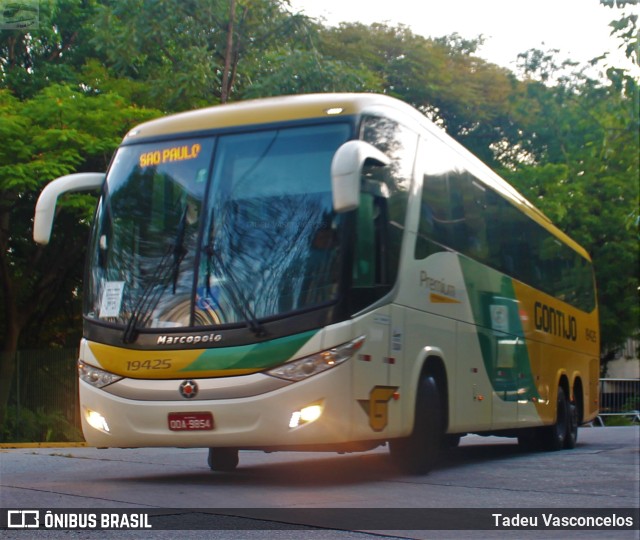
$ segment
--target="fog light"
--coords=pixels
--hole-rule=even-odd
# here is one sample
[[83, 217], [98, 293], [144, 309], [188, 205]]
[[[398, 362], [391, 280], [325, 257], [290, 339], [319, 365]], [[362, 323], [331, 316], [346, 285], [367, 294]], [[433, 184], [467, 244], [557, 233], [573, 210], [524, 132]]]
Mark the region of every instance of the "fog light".
[[85, 412], [85, 417], [88, 424], [95, 429], [109, 433], [110, 430], [107, 422], [105, 418], [99, 413], [95, 411], [87, 409]]
[[322, 415], [323, 409], [323, 405], [320, 403], [315, 403], [301, 409], [292, 413], [289, 425], [290, 428], [295, 428], [315, 421]]

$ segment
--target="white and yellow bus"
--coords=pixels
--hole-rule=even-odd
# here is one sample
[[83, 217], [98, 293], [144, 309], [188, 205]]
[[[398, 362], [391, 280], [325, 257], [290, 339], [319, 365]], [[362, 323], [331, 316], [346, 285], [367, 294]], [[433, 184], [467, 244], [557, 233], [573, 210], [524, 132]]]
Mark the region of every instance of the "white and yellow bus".
[[413, 108], [391, 97], [368, 94], [325, 94], [282, 97], [224, 105], [170, 116], [143, 124], [127, 133], [106, 174], [86, 173], [61, 177], [44, 188], [35, 213], [34, 239], [41, 244], [49, 241], [57, 196], [68, 191], [100, 189], [86, 270], [83, 336], [79, 358], [81, 416], [86, 442], [97, 447], [207, 447], [212, 470], [234, 469], [241, 449], [354, 451], [389, 444], [391, 456], [408, 472], [428, 472], [443, 446], [456, 444], [467, 432], [516, 436], [523, 445], [554, 450], [576, 446], [577, 426], [596, 417], [598, 404], [599, 346], [598, 316], [592, 267], [588, 254], [508, 184]]

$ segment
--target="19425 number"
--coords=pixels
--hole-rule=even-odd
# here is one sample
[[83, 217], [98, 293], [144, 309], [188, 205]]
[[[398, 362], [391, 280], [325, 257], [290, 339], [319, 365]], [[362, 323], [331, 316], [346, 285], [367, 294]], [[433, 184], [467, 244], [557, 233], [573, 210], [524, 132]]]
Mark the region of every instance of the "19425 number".
[[151, 359], [147, 360], [135, 360], [127, 362], [127, 371], [153, 370], [157, 370], [170, 369], [172, 365], [171, 359]]

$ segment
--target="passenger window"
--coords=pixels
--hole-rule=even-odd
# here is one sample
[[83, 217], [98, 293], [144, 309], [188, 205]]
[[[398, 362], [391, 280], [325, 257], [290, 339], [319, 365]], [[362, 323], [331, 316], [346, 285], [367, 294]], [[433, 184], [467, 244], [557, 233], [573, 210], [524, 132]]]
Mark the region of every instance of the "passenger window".
[[415, 255], [416, 259], [423, 259], [443, 249], [454, 250], [585, 311], [590, 312], [595, 306], [592, 265], [585, 259], [508, 200], [467, 171], [457, 155], [443, 145], [432, 148], [430, 155], [436, 153], [440, 163], [431, 167], [435, 173], [424, 175]]

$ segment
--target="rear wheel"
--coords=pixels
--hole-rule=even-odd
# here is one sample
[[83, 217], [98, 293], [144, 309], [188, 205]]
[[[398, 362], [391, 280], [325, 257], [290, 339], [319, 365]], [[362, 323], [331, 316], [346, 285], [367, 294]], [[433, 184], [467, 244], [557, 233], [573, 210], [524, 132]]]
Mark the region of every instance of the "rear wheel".
[[415, 408], [414, 428], [412, 433], [409, 437], [390, 440], [390, 453], [393, 461], [403, 471], [412, 474], [425, 474], [431, 470], [437, 462], [443, 445], [444, 428], [443, 413], [439, 389], [435, 378], [428, 376], [423, 379], [419, 385]]
[[540, 449], [540, 435], [539, 428], [528, 428], [520, 432], [517, 437], [520, 448], [526, 451], [535, 451]]
[[564, 444], [564, 448], [568, 449], [572, 449], [576, 447], [577, 443], [578, 435], [578, 409], [576, 403], [567, 401], [568, 413], [568, 417], [567, 432], [565, 438]]
[[239, 454], [238, 449], [232, 448], [210, 448], [209, 451], [207, 462], [212, 471], [230, 471], [235, 469], [239, 462]]
[[570, 407], [564, 391], [562, 387], [558, 387], [557, 400], [557, 412], [555, 424], [542, 428], [541, 441], [543, 450], [552, 451], [560, 450], [565, 447], [567, 436], [570, 430]]

